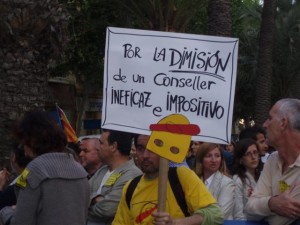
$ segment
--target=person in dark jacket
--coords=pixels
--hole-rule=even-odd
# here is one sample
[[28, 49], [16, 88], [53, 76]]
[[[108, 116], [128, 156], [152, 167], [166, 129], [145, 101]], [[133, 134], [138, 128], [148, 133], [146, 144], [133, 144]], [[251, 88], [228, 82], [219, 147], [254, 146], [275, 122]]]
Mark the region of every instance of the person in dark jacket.
[[[15, 188], [18, 177], [16, 178], [7, 186], [7, 184], [9, 181], [8, 177], [10, 173], [9, 173], [7, 169], [4, 169], [0, 172], [4, 175], [0, 177], [0, 189], [0, 209], [1, 209], [6, 206], [11, 206], [16, 204], [16, 199]], [[30, 158], [25, 156], [24, 151], [24, 149], [22, 149], [16, 144], [18, 143], [14, 143], [13, 146], [11, 153], [10, 159], [11, 165], [13, 172], [17, 174], [19, 176], [23, 171], [27, 165], [31, 160]]]

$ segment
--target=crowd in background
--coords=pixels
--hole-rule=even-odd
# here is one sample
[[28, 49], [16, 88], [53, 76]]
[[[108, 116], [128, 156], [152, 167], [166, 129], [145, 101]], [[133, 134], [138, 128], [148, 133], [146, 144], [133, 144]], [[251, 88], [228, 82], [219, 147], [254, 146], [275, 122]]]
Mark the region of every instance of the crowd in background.
[[[300, 203], [298, 185], [300, 161], [299, 157], [300, 149], [300, 102], [295, 99], [284, 99], [277, 102], [270, 111], [270, 116], [262, 126], [254, 126], [242, 130], [237, 140], [233, 140], [227, 145], [196, 141], [192, 141], [186, 157], [182, 163], [169, 162], [169, 178], [166, 212], [157, 211], [157, 201], [159, 166], [159, 156], [146, 148], [149, 139], [148, 135], [135, 135], [121, 131], [105, 130], [97, 137], [85, 138], [76, 144], [68, 143], [63, 132], [45, 112], [31, 112], [15, 124], [13, 132], [15, 142], [12, 146], [11, 161], [11, 169], [0, 170], [0, 225], [36, 224], [40, 225], [69, 224], [76, 225], [167, 224], [222, 224], [224, 220], [257, 220], [266, 221], [273, 225], [295, 224], [300, 214]], [[16, 174], [15, 180], [11, 180], [11, 173]]]

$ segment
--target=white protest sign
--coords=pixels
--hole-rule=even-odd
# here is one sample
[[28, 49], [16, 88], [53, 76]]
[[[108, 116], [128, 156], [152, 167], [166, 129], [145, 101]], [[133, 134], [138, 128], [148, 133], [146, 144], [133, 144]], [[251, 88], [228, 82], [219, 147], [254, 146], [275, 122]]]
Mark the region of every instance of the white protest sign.
[[235, 87], [238, 50], [238, 39], [167, 32], [114, 28], [107, 28], [103, 95], [102, 128], [118, 130], [150, 135], [149, 125], [157, 123], [162, 118], [172, 114], [181, 114], [187, 117], [191, 124], [196, 124], [200, 127], [201, 131], [193, 140], [221, 143], [230, 143], [231, 135], [232, 117]]

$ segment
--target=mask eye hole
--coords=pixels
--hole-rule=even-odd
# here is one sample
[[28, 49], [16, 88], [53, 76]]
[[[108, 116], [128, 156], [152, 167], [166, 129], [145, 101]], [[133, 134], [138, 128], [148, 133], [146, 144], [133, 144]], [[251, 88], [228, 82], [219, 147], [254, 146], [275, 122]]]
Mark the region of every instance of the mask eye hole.
[[170, 149], [170, 151], [174, 154], [178, 154], [179, 152], [179, 148], [174, 146], [173, 145]]
[[163, 142], [163, 141], [159, 139], [155, 139], [154, 142], [156, 146], [161, 147], [162, 147], [164, 143]]

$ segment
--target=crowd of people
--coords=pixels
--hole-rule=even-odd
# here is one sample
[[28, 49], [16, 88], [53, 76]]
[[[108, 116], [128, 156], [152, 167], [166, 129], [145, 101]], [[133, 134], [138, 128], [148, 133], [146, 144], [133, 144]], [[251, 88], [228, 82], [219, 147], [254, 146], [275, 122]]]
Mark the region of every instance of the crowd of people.
[[[157, 225], [202, 224], [206, 225], [219, 224], [229, 220], [259, 221], [273, 225], [296, 225], [300, 216], [300, 99], [281, 99], [274, 104], [269, 113], [269, 117], [261, 127], [256, 125], [242, 130], [237, 141], [233, 141], [226, 145], [196, 141], [192, 141], [189, 150], [183, 163], [169, 162], [169, 167], [165, 211], [158, 210], [159, 172], [160, 156], [149, 150], [147, 146], [150, 136], [113, 130], [102, 130], [101, 135], [80, 140], [77, 151], [71, 150], [63, 131], [46, 112], [28, 112], [13, 128], [14, 143], [12, 147], [11, 160], [12, 172], [7, 169], [0, 170], [0, 225], [107, 225], [124, 225], [153, 224]], [[17, 175], [13, 182], [10, 178], [13, 171]]]

